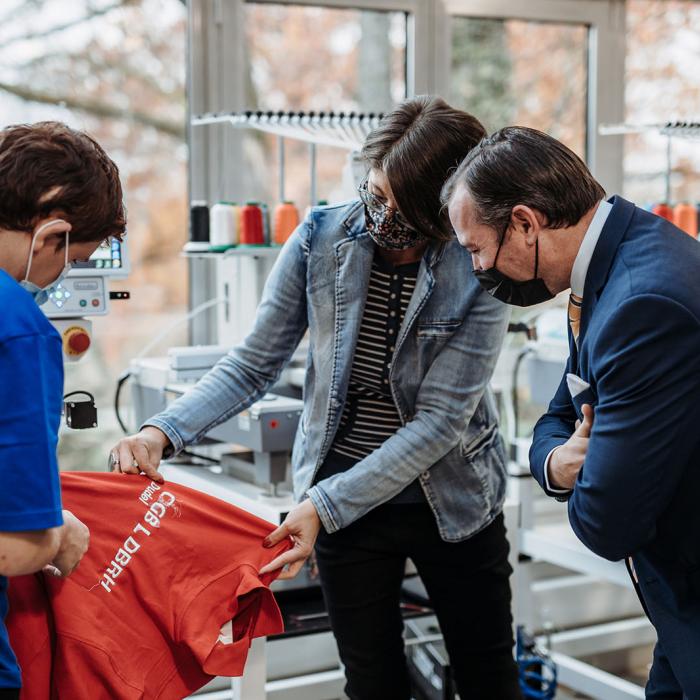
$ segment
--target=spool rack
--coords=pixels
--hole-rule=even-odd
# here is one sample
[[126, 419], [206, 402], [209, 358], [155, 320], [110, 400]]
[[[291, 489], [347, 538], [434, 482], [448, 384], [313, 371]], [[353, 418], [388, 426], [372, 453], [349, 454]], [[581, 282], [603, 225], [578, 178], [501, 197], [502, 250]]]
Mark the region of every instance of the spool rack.
[[285, 140], [289, 139], [308, 142], [311, 174], [311, 205], [318, 203], [317, 192], [317, 146], [321, 145], [339, 148], [352, 152], [359, 149], [371, 130], [378, 126], [383, 116], [383, 113], [333, 112], [242, 111], [244, 112], [231, 112], [207, 113], [193, 116], [191, 120], [192, 126], [204, 126], [225, 123], [240, 129], [251, 129], [278, 136], [278, 155], [280, 168], [279, 183], [279, 201], [285, 201]]
[[643, 133], [655, 133], [667, 137], [666, 152], [665, 195], [665, 202], [671, 202], [672, 143], [672, 139], [676, 138], [700, 140], [700, 121], [670, 121], [665, 123], [651, 124], [604, 124], [599, 126], [599, 134], [604, 136]]

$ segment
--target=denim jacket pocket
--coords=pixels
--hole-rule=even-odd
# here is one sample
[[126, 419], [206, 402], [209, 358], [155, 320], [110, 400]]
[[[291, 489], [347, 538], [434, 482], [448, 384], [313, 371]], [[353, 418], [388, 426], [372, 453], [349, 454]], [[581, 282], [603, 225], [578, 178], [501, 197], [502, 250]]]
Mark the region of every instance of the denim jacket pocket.
[[420, 339], [425, 339], [438, 338], [442, 339], [450, 337], [458, 330], [462, 323], [460, 319], [449, 319], [447, 320], [439, 320], [420, 323], [417, 328], [417, 337]]
[[490, 508], [501, 503], [505, 494], [506, 480], [506, 460], [502, 442], [498, 429], [495, 424], [491, 429], [484, 431], [480, 439], [474, 442], [465, 449], [466, 446], [462, 445], [462, 456], [466, 464], [479, 478], [482, 488], [482, 492]]
[[462, 456], [466, 459], [474, 459], [488, 448], [492, 447], [494, 442], [498, 436], [498, 426], [495, 422], [492, 426], [483, 429], [475, 438], [465, 442], [464, 437], [460, 443], [460, 451]]
[[[437, 473], [441, 473], [443, 486], [435, 496], [441, 501], [455, 501], [458, 505], [465, 522], [482, 524], [490, 509], [490, 497], [487, 480], [479, 461], [463, 455], [461, 445], [458, 445], [431, 469]], [[460, 537], [467, 536], [468, 532], [460, 532]]]

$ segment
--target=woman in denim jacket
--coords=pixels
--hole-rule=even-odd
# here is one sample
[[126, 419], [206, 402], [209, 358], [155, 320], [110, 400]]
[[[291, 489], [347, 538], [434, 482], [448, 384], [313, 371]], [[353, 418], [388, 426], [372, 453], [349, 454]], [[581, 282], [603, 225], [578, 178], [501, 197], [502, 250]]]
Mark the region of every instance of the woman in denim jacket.
[[441, 187], [451, 171], [486, 133], [478, 120], [437, 98], [421, 97], [404, 102], [367, 138], [362, 154], [369, 170], [356, 201], [314, 209], [286, 243], [268, 280], [252, 332], [185, 395], [149, 421], [137, 435], [122, 440], [112, 451], [123, 472], [144, 472], [154, 478], [163, 451], [176, 453], [202, 438], [210, 429], [253, 404], [273, 385], [308, 329], [310, 343], [302, 414], [291, 459], [295, 494], [299, 502], [267, 543], [291, 536], [295, 547], [266, 568], [286, 567], [282, 577], [294, 576], [315, 547], [324, 595], [347, 678], [346, 695], [356, 700], [406, 700], [410, 697], [399, 597], [407, 557], [417, 566], [439, 620], [462, 698], [504, 700], [520, 697], [512, 651], [508, 549], [502, 513], [506, 481], [505, 457], [489, 383], [507, 327], [507, 307], [484, 292], [473, 275], [470, 254], [459, 245], [439, 201]]

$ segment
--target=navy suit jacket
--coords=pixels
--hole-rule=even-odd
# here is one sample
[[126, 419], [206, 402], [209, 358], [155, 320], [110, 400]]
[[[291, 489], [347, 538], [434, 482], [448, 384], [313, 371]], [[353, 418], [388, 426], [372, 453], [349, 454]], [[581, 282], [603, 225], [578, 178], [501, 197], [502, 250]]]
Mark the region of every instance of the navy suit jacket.
[[[594, 406], [595, 416], [587, 455], [567, 504], [570, 522], [577, 536], [592, 551], [612, 561], [632, 556], [645, 600], [661, 640], [664, 614], [689, 620], [700, 651], [700, 243], [664, 220], [618, 197], [611, 198], [613, 206], [595, 248], [585, 282], [578, 351], [570, 335], [570, 357], [566, 368], [590, 384], [586, 399]], [[553, 448], [569, 440], [580, 412], [580, 400], [574, 406], [564, 377], [547, 411], [536, 426], [530, 456], [532, 473], [544, 489], [544, 460]]]

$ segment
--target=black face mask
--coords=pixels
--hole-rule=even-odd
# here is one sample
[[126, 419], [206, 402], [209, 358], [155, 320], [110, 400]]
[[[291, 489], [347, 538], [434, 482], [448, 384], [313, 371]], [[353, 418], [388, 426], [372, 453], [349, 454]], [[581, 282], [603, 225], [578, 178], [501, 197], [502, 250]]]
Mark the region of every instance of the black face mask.
[[496, 270], [496, 264], [505, 236], [505, 232], [498, 247], [493, 267], [486, 270], [473, 272], [484, 289], [495, 298], [507, 304], [524, 307], [538, 304], [554, 298], [555, 295], [550, 292], [542, 279], [538, 277], [538, 241], [536, 242], [535, 257], [535, 266], [533, 279], [525, 281], [516, 281]]

